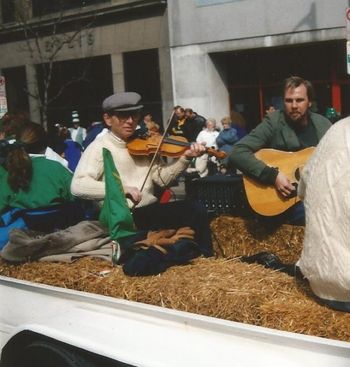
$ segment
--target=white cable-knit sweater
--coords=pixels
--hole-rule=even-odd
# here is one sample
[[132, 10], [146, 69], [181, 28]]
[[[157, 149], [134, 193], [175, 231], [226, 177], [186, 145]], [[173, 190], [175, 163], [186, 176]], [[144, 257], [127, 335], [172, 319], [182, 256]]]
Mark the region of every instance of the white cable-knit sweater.
[[302, 179], [299, 185], [299, 193], [304, 199], [306, 214], [306, 221], [305, 236], [302, 253], [298, 264], [304, 276], [308, 279], [313, 292], [319, 297], [327, 300], [350, 301], [350, 117], [337, 122], [329, 129], [318, 145], [315, 152], [306, 165], [302, 174]]
[[[75, 171], [72, 182], [71, 189], [73, 195], [86, 199], [99, 200], [103, 200], [105, 196], [104, 170], [102, 150], [106, 147], [111, 153], [116, 167], [120, 175], [123, 186], [132, 186], [140, 189], [147, 174], [150, 162], [150, 158], [145, 156], [134, 156], [130, 155], [126, 147], [126, 143], [109, 131], [109, 132], [91, 143], [84, 152]], [[142, 192], [142, 200], [136, 207], [144, 206], [152, 203], [157, 200], [154, 194], [154, 182], [163, 187], [168, 184], [173, 180], [184, 170], [188, 167], [189, 161], [182, 157], [170, 165], [166, 166], [154, 165], [149, 176]], [[132, 202], [128, 200], [129, 206], [132, 207]]]

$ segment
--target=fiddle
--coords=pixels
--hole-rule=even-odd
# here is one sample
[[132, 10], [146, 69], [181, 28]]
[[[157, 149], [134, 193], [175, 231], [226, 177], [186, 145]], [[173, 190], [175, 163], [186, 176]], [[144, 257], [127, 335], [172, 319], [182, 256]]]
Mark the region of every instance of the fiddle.
[[[135, 155], [149, 155], [157, 153], [157, 149], [160, 155], [168, 157], [177, 158], [183, 155], [183, 153], [192, 145], [186, 138], [179, 136], [170, 136], [163, 138], [160, 134], [156, 134], [145, 138], [136, 138], [127, 143], [127, 148], [130, 154]], [[219, 159], [225, 158], [227, 154], [223, 151], [219, 151], [213, 148], [206, 148], [206, 153]]]

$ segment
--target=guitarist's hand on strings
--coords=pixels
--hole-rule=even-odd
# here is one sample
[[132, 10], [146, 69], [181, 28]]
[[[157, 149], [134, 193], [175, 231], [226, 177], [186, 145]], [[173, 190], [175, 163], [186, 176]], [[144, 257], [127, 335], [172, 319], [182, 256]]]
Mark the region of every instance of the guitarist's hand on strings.
[[284, 197], [287, 197], [291, 195], [296, 189], [285, 175], [281, 172], [279, 172], [276, 178], [275, 183], [276, 190], [277, 190], [279, 194], [280, 194]]
[[206, 150], [205, 146], [201, 143], [192, 142], [189, 150], [188, 148], [184, 153], [183, 155], [188, 159], [197, 157], [203, 155], [206, 151]]

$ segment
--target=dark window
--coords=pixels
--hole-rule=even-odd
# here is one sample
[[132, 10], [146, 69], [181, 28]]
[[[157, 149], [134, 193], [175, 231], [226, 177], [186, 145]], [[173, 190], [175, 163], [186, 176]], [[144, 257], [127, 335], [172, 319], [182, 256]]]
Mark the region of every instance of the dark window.
[[39, 17], [50, 13], [62, 11], [70, 9], [83, 7], [87, 6], [106, 2], [106, 0], [48, 0], [33, 0], [33, 17]]
[[[53, 76], [48, 91], [49, 99], [53, 99], [49, 105], [47, 114], [49, 127], [56, 123], [64, 123], [69, 126], [72, 122], [72, 111], [78, 111], [81, 124], [87, 128], [93, 121], [100, 121], [102, 116], [101, 108], [102, 102], [105, 98], [113, 93], [113, 86], [110, 56], [101, 56], [88, 59], [80, 59], [58, 62], [54, 64]], [[40, 80], [41, 94], [43, 91], [43, 65], [38, 65], [37, 69], [40, 76]]]
[[139, 93], [142, 97], [145, 112], [150, 112], [156, 122], [162, 124], [162, 107], [160, 84], [159, 60], [158, 55], [158, 49], [152, 49], [148, 50], [138, 51], [124, 53], [125, 91], [133, 91]]
[[14, 1], [6, 0], [2, 0], [1, 4], [2, 16], [2, 22], [5, 23], [11, 22], [15, 21], [15, 5]]
[[[227, 68], [232, 109], [242, 113], [251, 128], [256, 126], [261, 120], [265, 112], [265, 105], [272, 104], [278, 109], [283, 109], [282, 86], [283, 80], [292, 75], [298, 75], [307, 79], [313, 83], [316, 94], [316, 100], [313, 107], [318, 113], [324, 114], [327, 108], [332, 105], [332, 95], [331, 91], [332, 81], [332, 72], [339, 83], [347, 81], [346, 73], [344, 41], [333, 41], [331, 42], [320, 42], [312, 44], [274, 48], [266, 48], [231, 52], [227, 54]], [[348, 104], [343, 97], [343, 110]], [[344, 87], [342, 93], [347, 93]]]
[[5, 78], [6, 88], [6, 94], [8, 107], [8, 111], [11, 113], [23, 112], [24, 111], [29, 111], [29, 107], [28, 96], [26, 90], [26, 76], [25, 67], [15, 67], [11, 68], [8, 68], [1, 70]]
[[341, 95], [342, 113], [342, 117], [350, 116], [350, 103], [349, 105], [350, 97], [350, 84], [346, 84], [348, 85], [342, 85], [341, 88]]

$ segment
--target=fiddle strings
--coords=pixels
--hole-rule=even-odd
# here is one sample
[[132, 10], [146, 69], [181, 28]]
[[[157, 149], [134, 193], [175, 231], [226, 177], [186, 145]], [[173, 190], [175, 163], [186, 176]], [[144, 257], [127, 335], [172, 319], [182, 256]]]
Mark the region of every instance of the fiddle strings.
[[157, 147], [153, 157], [150, 163], [150, 166], [147, 173], [140, 190], [142, 192], [148, 177], [154, 164], [154, 163], [158, 156], [161, 146], [162, 145], [166, 135], [168, 132], [170, 128], [172, 120], [174, 116], [175, 111], [173, 110], [169, 119], [168, 122], [167, 126], [165, 130]]
[[[161, 138], [156, 150], [150, 163], [150, 165], [144, 180], [140, 189], [140, 192], [144, 191], [143, 190], [150, 173], [153, 166], [157, 158], [162, 144], [172, 124], [172, 122], [175, 112], [175, 110], [173, 110], [168, 120], [168, 122], [165, 130]], [[136, 205], [135, 203], [130, 210], [133, 211]]]

